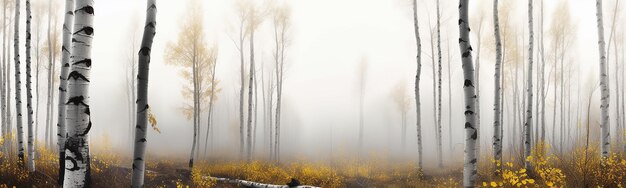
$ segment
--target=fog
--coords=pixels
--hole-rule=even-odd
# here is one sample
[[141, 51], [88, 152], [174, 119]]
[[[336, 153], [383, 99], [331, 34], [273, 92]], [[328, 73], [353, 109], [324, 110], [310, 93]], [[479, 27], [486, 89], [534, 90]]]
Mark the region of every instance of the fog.
[[[402, 0], [289, 0], [288, 4], [292, 10], [289, 44], [286, 51], [286, 68], [282, 105], [281, 156], [293, 159], [324, 160], [341, 156], [354, 156], [358, 149], [359, 105], [359, 85], [358, 66], [364, 58], [367, 62], [364, 95], [364, 143], [368, 156], [397, 157], [414, 160], [417, 155], [415, 99], [413, 92], [416, 68], [416, 50], [410, 1]], [[140, 41], [146, 2], [137, 0], [96, 0], [95, 13], [92, 77], [90, 89], [93, 126], [89, 136], [93, 147], [103, 147], [105, 138], [116, 151], [130, 152], [126, 72], [132, 51], [133, 37]], [[181, 89], [187, 82], [180, 77], [180, 68], [164, 63], [165, 46], [176, 41], [186, 18], [188, 1], [158, 1], [157, 33], [152, 51], [152, 61], [150, 69], [149, 104], [162, 132], [148, 131], [148, 154], [156, 156], [186, 156], [190, 153], [194, 123], [180, 112], [183, 104], [192, 100], [182, 96]], [[239, 151], [239, 57], [235, 41], [238, 36], [236, 10], [232, 0], [202, 0], [203, 24], [208, 44], [218, 44], [217, 75], [221, 91], [215, 104], [214, 133], [210, 140], [212, 148], [209, 155], [235, 159]], [[458, 43], [457, 1], [441, 1], [443, 66], [442, 125], [444, 157], [460, 161], [463, 150], [464, 132], [463, 98], [462, 87], [463, 81]], [[572, 21], [575, 27], [573, 41], [567, 52], [566, 63], [574, 68], [571, 74], [572, 94], [571, 105], [586, 107], [586, 102], [577, 100], [576, 88], [587, 83], [597, 84], [598, 67], [597, 34], [595, 18], [595, 2], [575, 0], [568, 3]], [[470, 16], [472, 25], [478, 24], [478, 15], [483, 14], [480, 85], [481, 94], [481, 151], [490, 150], [493, 127], [493, 82], [495, 54], [491, 47], [493, 42], [492, 1], [471, 1]], [[422, 131], [425, 157], [431, 161], [436, 158], [433, 82], [429, 27], [435, 28], [435, 1], [418, 0], [418, 13], [423, 54], [421, 84]], [[265, 20], [255, 34], [257, 73], [273, 71], [273, 26], [271, 20]], [[512, 29], [519, 33], [516, 39], [520, 46], [527, 43], [526, 1], [503, 1], [513, 9], [508, 21]], [[407, 148], [401, 148], [401, 115], [391, 94], [398, 83], [405, 83], [410, 101], [407, 119]], [[263, 105], [259, 100], [258, 121], [258, 137], [254, 157], [260, 159], [268, 158], [268, 139], [264, 137]], [[552, 14], [561, 1], [545, 1], [544, 16], [546, 51], [550, 50], [551, 39], [547, 33], [552, 20]], [[511, 88], [505, 88], [507, 97], [504, 107], [505, 150], [509, 145], [508, 130], [511, 120]], [[553, 91], [548, 90], [546, 105], [547, 126], [552, 124]], [[605, 30], [609, 36], [613, 2], [605, 2]], [[207, 119], [207, 112], [203, 110], [201, 118], [201, 155], [203, 150]], [[448, 107], [448, 61], [451, 69], [451, 108]], [[45, 123], [45, 104], [40, 104], [39, 124]], [[44, 94], [46, 77], [41, 75], [41, 101], [45, 101]], [[471, 37], [473, 47], [479, 40], [474, 25]], [[516, 69], [523, 70], [527, 58], [520, 58]], [[599, 107], [599, 94], [593, 96], [592, 108]], [[56, 12], [61, 26], [63, 13], [62, 6]], [[618, 33], [623, 35], [624, 24], [619, 22]], [[600, 110], [591, 111], [591, 117], [599, 117]], [[39, 126], [39, 138], [43, 141], [43, 126]], [[254, 1], [261, 8], [267, 1]], [[520, 93], [523, 84], [520, 73]], [[545, 70], [551, 70], [550, 61]], [[509, 77], [506, 84], [513, 84]], [[42, 34], [42, 45], [46, 37]], [[246, 50], [246, 64], [249, 59]], [[553, 129], [548, 128], [548, 136]]]

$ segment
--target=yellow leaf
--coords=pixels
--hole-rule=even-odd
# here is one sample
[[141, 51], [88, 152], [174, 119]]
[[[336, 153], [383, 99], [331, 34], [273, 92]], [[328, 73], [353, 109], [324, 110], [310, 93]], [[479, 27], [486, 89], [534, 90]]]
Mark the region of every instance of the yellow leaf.
[[493, 187], [497, 187], [497, 183], [496, 182], [492, 182], [489, 184]]
[[487, 185], [487, 183], [485, 182], [483, 182], [483, 186], [486, 187]]
[[151, 126], [156, 132], [161, 133], [159, 128], [157, 126], [157, 120], [155, 115], [151, 112], [151, 108], [148, 108], [148, 120], [151, 125]]

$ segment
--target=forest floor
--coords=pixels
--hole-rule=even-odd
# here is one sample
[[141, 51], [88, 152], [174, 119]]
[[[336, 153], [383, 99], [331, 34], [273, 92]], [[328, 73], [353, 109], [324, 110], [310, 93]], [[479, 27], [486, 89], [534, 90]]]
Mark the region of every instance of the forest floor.
[[[270, 184], [285, 185], [293, 178], [298, 180], [301, 184], [324, 187], [460, 187], [462, 183], [462, 162], [450, 163], [444, 168], [426, 167], [423, 174], [418, 171], [414, 161], [399, 162], [392, 160], [371, 158], [364, 160], [346, 159], [338, 159], [331, 162], [286, 161], [279, 164], [265, 161], [240, 161], [214, 160], [197, 162], [192, 170], [188, 169], [186, 160], [149, 157], [145, 182], [145, 187], [239, 187], [238, 185], [216, 181], [208, 177], [238, 179]], [[513, 158], [505, 159], [502, 165], [488, 159], [486, 154], [479, 163], [478, 175], [476, 184], [480, 187], [593, 187], [597, 186], [608, 187], [623, 187], [626, 183], [626, 161], [621, 154], [612, 154], [602, 167], [597, 147], [579, 147], [571, 149], [566, 155], [551, 154], [545, 155], [534, 155], [526, 159], [534, 166], [531, 170], [523, 168], [522, 160]], [[29, 173], [17, 164], [14, 151], [6, 155], [0, 152], [0, 187], [55, 187], [58, 168], [58, 155], [40, 145], [36, 162], [37, 172]], [[92, 153], [91, 166], [92, 187], [129, 187], [131, 173], [129, 157], [122, 157], [111, 151], [100, 149]], [[537, 148], [533, 153], [540, 153], [541, 148]], [[495, 170], [496, 166], [503, 169]]]

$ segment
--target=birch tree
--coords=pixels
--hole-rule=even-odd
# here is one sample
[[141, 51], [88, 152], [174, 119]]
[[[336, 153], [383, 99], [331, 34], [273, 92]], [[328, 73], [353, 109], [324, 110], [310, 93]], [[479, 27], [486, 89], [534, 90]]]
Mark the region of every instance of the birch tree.
[[35, 138], [34, 134], [33, 117], [32, 88], [32, 84], [31, 77], [32, 79], [31, 70], [31, 20], [32, 20], [30, 0], [25, 0], [26, 12], [26, 39], [25, 44], [26, 62], [26, 79], [27, 101], [27, 130], [28, 136], [27, 141], [28, 161], [27, 166], [29, 172], [35, 172], [35, 153], [34, 142]]
[[494, 158], [497, 161], [494, 165], [496, 170], [501, 169], [502, 159], [502, 128], [500, 119], [501, 113], [501, 100], [500, 96], [501, 90], [502, 54], [502, 48], [500, 31], [498, 15], [498, 0], [494, 0], [493, 7], [494, 30], [495, 38], [496, 53], [495, 74], [494, 84], [495, 88], [494, 93], [494, 130], [492, 142], [493, 142]]
[[533, 96], [533, 84], [532, 80], [533, 70], [533, 43], [534, 39], [533, 26], [533, 11], [532, 0], [528, 0], [528, 12], [529, 42], [528, 67], [527, 86], [526, 90], [527, 94], [527, 98], [526, 105], [527, 105], [526, 112], [526, 118], [524, 126], [524, 153], [525, 169], [532, 169], [530, 160], [526, 160], [531, 156], [532, 145], [531, 142], [532, 118]]
[[72, 38], [71, 57], [70, 56], [71, 67], [68, 76], [68, 85], [66, 117], [67, 123], [67, 138], [65, 146], [65, 174], [63, 187], [90, 187], [90, 158], [88, 134], [92, 125], [91, 119], [89, 87], [91, 79], [91, 74], [92, 56], [91, 52], [94, 33], [93, 23], [94, 15], [94, 0], [76, 0], [75, 8], [74, 12], [75, 16]]
[[438, 78], [437, 91], [438, 96], [437, 99], [437, 124], [436, 122], [437, 129], [437, 135], [436, 139], [437, 149], [438, 167], [443, 167], [442, 146], [442, 123], [441, 125], [442, 117], [442, 61], [441, 38], [441, 25], [440, 21], [441, 17], [440, 8], [440, 2], [441, 1], [437, 0], [436, 4], [437, 20], [436, 32], [437, 38], [437, 67], [438, 71], [437, 80]]
[[[359, 157], [362, 157], [364, 150], [363, 146], [364, 138], [364, 107], [363, 109], [364, 101], [364, 92], [366, 83], [368, 64], [366, 57], [362, 57], [360, 64], [359, 62], [358, 72], [359, 96], [359, 138], [358, 142], [359, 144], [358, 148], [359, 154], [358, 152]], [[402, 139], [403, 146], [402, 144], [403, 149], [405, 149], [405, 143], [406, 141], [404, 137]], [[402, 134], [405, 135], [404, 131]]]
[[67, 101], [68, 81], [68, 74], [70, 67], [70, 62], [72, 38], [72, 32], [74, 24], [74, 15], [73, 10], [75, 5], [74, 0], [65, 0], [65, 14], [63, 28], [62, 45], [61, 74], [60, 72], [59, 96], [57, 128], [57, 141], [59, 156], [59, 172], [58, 183], [60, 186], [64, 179], [65, 157], [66, 128], [67, 126], [66, 118], [67, 116], [65, 101]]
[[421, 110], [420, 89], [421, 63], [421, 41], [419, 31], [419, 26], [417, 14], [417, 0], [413, 0], [412, 3], [413, 22], [417, 53], [416, 54], [416, 68], [417, 66], [415, 81], [415, 88], [416, 114], [416, 121], [418, 156], [418, 170], [421, 171], [423, 166], [422, 142], [421, 125]]
[[240, 144], [239, 151], [239, 155], [240, 159], [243, 155], [245, 138], [244, 137], [244, 98], [245, 82], [244, 73], [245, 69], [244, 62], [244, 41], [246, 36], [245, 33], [245, 23], [247, 20], [249, 15], [248, 11], [249, 7], [249, 2], [240, 0], [236, 2], [239, 20], [239, 30], [238, 45], [236, 42], [235, 44], [238, 50], [240, 58], [240, 82], [241, 80], [239, 95], [239, 146]]
[[[1, 64], [0, 69], [0, 91], [1, 109], [0, 114], [1, 112], [0, 136], [0, 140], [5, 140], [6, 133], [8, 128], [7, 105], [7, 99], [8, 97], [6, 92], [6, 88], [10, 83], [7, 82], [7, 74], [6, 69], [8, 65], [4, 59], [5, 53], [4, 49], [6, 41], [5, 35], [6, 29], [6, 11], [7, 13], [6, 5], [6, 1], [3, 1], [3, 23], [2, 27], [3, 33], [2, 38], [3, 38], [2, 42], [3, 48]], [[5, 144], [3, 144], [1, 152], [6, 153], [7, 148]], [[9, 143], [6, 141], [2, 142], [5, 143]]]
[[274, 27], [274, 37], [275, 41], [274, 58], [276, 69], [275, 68], [276, 80], [276, 109], [275, 113], [274, 150], [274, 158], [276, 161], [280, 161], [280, 152], [281, 114], [282, 95], [284, 78], [285, 68], [285, 54], [286, 48], [288, 44], [288, 31], [291, 24], [291, 10], [288, 4], [284, 4], [282, 5], [277, 5], [276, 10], [272, 11], [274, 12], [272, 19]]
[[21, 74], [20, 68], [19, 41], [19, 29], [20, 7], [20, 0], [15, 1], [14, 36], [14, 45], [15, 79], [15, 89], [16, 111], [17, 133], [18, 163], [23, 166], [25, 161], [24, 156], [23, 132], [22, 117], [22, 112], [21, 89], [21, 78], [20, 74]]
[[470, 25], [468, 17], [468, 9], [469, 5], [468, 0], [459, 0], [459, 18], [458, 22], [459, 28], [459, 45], [461, 54], [464, 79], [464, 84], [463, 86], [465, 98], [465, 106], [464, 113], [466, 122], [464, 126], [465, 132], [465, 151], [463, 175], [463, 187], [473, 187], [475, 183], [477, 171], [476, 156], [476, 140], [479, 135], [475, 127], [476, 123], [476, 117], [475, 113], [476, 109], [475, 104], [475, 96], [476, 96], [474, 84], [474, 71], [472, 55], [472, 49], [469, 35], [470, 29]]
[[410, 102], [410, 98], [407, 94], [406, 82], [403, 80], [399, 82], [398, 82], [392, 91], [391, 96], [396, 106], [396, 108], [400, 114], [401, 120], [401, 140], [403, 151], [405, 147], [406, 149], [406, 142], [407, 130], [406, 132], [407, 126], [407, 113], [409, 109]]
[[168, 43], [166, 48], [169, 49], [165, 53], [165, 59], [167, 64], [181, 67], [180, 75], [187, 83], [183, 88], [182, 92], [183, 98], [192, 98], [192, 104], [185, 103], [181, 110], [187, 119], [193, 119], [193, 130], [192, 145], [190, 153], [189, 168], [193, 167], [194, 158], [199, 151], [197, 151], [199, 143], [198, 137], [199, 131], [200, 112], [204, 110], [204, 104], [210, 96], [209, 81], [211, 79], [210, 68], [214, 62], [210, 61], [210, 54], [211, 49], [206, 44], [202, 19], [202, 13], [200, 1], [192, 1], [187, 19], [183, 24], [177, 40], [172, 43]]
[[156, 33], [156, 12], [157, 14], [156, 0], [147, 0], [147, 8], [146, 19], [142, 41], [141, 47], [138, 54], [138, 63], [137, 88], [137, 119], [135, 133], [133, 160], [132, 171], [133, 169], [131, 186], [134, 188], [139, 188], [144, 187], [145, 159], [145, 153], [147, 144], [148, 116], [149, 109], [148, 100], [148, 92], [149, 70], [151, 55], [152, 44]]
[[600, 123], [601, 131], [601, 144], [600, 148], [601, 156], [603, 160], [607, 158], [609, 153], [610, 145], [609, 110], [609, 98], [610, 92], [608, 83], [606, 60], [606, 49], [604, 37], [604, 29], [602, 11], [602, 0], [596, 0], [596, 12], [598, 35], [599, 54], [600, 62], [600, 76], [601, 98], [601, 125]]

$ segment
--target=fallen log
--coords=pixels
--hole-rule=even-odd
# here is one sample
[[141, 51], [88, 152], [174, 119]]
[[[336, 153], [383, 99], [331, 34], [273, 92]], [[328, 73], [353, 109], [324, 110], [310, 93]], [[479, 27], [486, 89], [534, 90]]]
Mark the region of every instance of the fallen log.
[[222, 178], [207, 176], [203, 176], [203, 179], [207, 179], [212, 180], [223, 183], [234, 184], [236, 184], [242, 186], [256, 188], [321, 188], [319, 187], [307, 185], [299, 185], [299, 181], [294, 179], [291, 180], [291, 182], [285, 185], [277, 185], [261, 183], [244, 180], [235, 179], [227, 178]]

